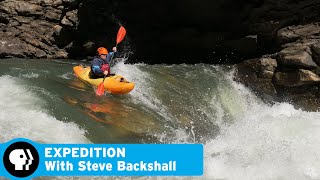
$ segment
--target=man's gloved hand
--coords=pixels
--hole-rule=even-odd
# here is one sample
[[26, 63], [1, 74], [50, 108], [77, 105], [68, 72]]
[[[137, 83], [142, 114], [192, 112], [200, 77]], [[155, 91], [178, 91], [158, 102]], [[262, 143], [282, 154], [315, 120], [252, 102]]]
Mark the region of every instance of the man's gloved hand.
[[102, 65], [101, 69], [100, 67], [101, 71], [105, 72], [103, 71], [109, 71], [109, 65], [107, 64], [103, 64], [105, 65]]
[[108, 71], [107, 70], [102, 73], [107, 76], [108, 75]]

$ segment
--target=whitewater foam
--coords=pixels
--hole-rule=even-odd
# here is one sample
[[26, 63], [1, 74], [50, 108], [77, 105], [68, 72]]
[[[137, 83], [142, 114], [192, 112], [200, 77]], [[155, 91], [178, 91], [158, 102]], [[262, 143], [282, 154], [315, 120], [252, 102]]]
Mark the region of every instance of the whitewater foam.
[[85, 131], [73, 123], [66, 123], [58, 120], [54, 117], [50, 115], [41, 107], [46, 102], [44, 102], [34, 94], [27, 89], [24, 85], [19, 84], [18, 79], [7, 75], [0, 77], [0, 117], [0, 141], [3, 142], [16, 138], [23, 137], [39, 142], [46, 143], [85, 143], [90, 141], [84, 136]]
[[155, 96], [154, 95], [154, 90], [153, 89], [155, 84], [160, 83], [155, 80], [146, 72], [143, 71], [139, 69], [139, 66], [144, 66], [144, 64], [138, 64], [132, 65], [128, 64], [124, 64], [124, 61], [121, 61], [114, 66], [114, 70], [119, 74], [120, 74], [130, 81], [134, 82], [135, 84], [135, 89], [129, 94], [133, 97], [133, 101], [137, 104], [142, 103], [146, 106], [154, 110], [160, 114], [165, 120], [169, 120], [173, 118], [168, 112], [167, 107], [163, 105], [163, 103]]
[[235, 94], [240, 97], [235, 103], [242, 106], [242, 111], [234, 111], [233, 117], [234, 121], [230, 124], [220, 124], [220, 135], [205, 145], [205, 177], [209, 179], [320, 179], [320, 138], [320, 112], [307, 112], [295, 109], [292, 105], [285, 103], [278, 103], [271, 106], [263, 103], [252, 93], [246, 88], [236, 82], [232, 81]]
[[74, 76], [72, 72], [67, 72], [69, 73], [65, 73], [61, 75], [57, 76], [58, 77], [62, 78], [63, 79], [68, 79], [68, 80], [73, 78]]
[[38, 78], [40, 75], [36, 73], [30, 72], [31, 73], [20, 74], [19, 77], [30, 78], [30, 79], [34, 78]]
[[[229, 75], [224, 73], [223, 77], [215, 79], [219, 84], [209, 97], [208, 107], [200, 107], [220, 128], [220, 134], [205, 144], [205, 167], [204, 176], [198, 178], [194, 177], [191, 179], [320, 179], [320, 135], [320, 112], [308, 112], [296, 109], [291, 105], [287, 103], [277, 103], [273, 105], [269, 105], [264, 103], [253, 93], [246, 87], [233, 81], [232, 71]], [[194, 135], [182, 129], [176, 129], [176, 133], [175, 138], [169, 143], [188, 143]], [[144, 102], [149, 108], [148, 99], [152, 99], [153, 91], [148, 91], [146, 95], [142, 94], [137, 94], [138, 98], [148, 97]], [[167, 142], [168, 131], [163, 134], [158, 136], [160, 142]], [[142, 75], [144, 77], [138, 77], [137, 81], [146, 80], [148, 76], [139, 71], [136, 76]], [[134, 78], [132, 73], [120, 72], [130, 77]], [[209, 70], [203, 74], [213, 74]], [[127, 70], [133, 71], [136, 65]], [[161, 110], [161, 106], [155, 105], [157, 109]], [[176, 179], [162, 177], [157, 179]]]

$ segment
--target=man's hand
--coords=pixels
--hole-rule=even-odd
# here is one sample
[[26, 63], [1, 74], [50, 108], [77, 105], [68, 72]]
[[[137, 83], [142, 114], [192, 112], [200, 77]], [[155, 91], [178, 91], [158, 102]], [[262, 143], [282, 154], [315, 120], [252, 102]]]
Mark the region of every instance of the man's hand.
[[112, 48], [113, 52], [117, 52], [117, 47], [114, 47]]
[[108, 75], [108, 71], [106, 70], [102, 73], [107, 76]]

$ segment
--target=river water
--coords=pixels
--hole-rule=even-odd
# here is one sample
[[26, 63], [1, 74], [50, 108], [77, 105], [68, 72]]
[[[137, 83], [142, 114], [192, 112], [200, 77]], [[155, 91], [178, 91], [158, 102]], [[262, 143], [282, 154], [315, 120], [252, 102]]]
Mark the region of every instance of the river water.
[[[72, 72], [72, 67], [79, 64], [90, 65], [85, 61], [61, 60], [40, 60], [6, 59], [0, 61], [0, 142], [5, 142], [14, 138], [23, 137], [42, 143], [204, 143], [204, 175], [200, 177], [137, 177], [133, 179], [320, 179], [320, 113], [302, 111], [287, 103], [278, 103], [270, 105], [264, 103], [245, 87], [233, 81], [232, 68], [227, 66], [202, 64], [190, 65], [162, 65], [126, 64], [120, 61], [112, 68], [112, 72], [123, 76], [128, 80], [136, 83], [135, 89], [127, 95], [115, 95], [107, 94], [102, 97], [97, 97], [92, 87], [77, 79]], [[37, 179], [75, 179], [71, 177], [41, 177]], [[111, 177], [111, 179], [131, 179], [131, 177]], [[92, 177], [79, 177], [78, 179], [92, 179]]]

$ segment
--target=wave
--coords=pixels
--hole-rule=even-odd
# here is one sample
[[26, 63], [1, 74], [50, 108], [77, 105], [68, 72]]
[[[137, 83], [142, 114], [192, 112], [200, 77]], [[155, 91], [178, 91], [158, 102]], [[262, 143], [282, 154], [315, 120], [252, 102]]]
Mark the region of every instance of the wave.
[[0, 117], [0, 141], [4, 142], [15, 138], [24, 137], [38, 142], [47, 143], [85, 143], [90, 141], [85, 136], [85, 130], [79, 128], [76, 124], [64, 122], [58, 120], [52, 116], [43, 108], [41, 106], [45, 104], [44, 102], [20, 83], [18, 79], [7, 75], [0, 77]]
[[291, 105], [287, 103], [277, 103], [273, 105], [267, 105], [256, 98], [254, 94], [240, 84], [233, 82], [234, 87], [243, 99], [241, 101], [243, 110], [234, 114], [234, 122], [226, 124], [220, 124], [220, 134], [205, 145], [205, 177], [209, 179], [320, 179], [320, 141], [318, 137], [320, 136], [320, 112], [308, 112], [296, 109]]

